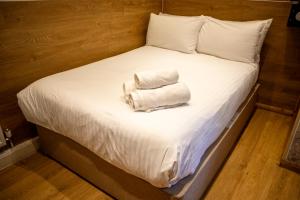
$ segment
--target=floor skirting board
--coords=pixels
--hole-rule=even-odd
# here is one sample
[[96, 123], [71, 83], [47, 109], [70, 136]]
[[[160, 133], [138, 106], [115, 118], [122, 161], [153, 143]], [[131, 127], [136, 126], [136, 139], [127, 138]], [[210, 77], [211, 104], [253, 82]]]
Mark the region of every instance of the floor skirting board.
[[294, 114], [294, 111], [289, 109], [281, 108], [282, 107], [273, 106], [261, 103], [256, 103], [256, 106], [259, 108], [270, 111], [286, 115], [290, 115], [289, 116]]
[[19, 144], [0, 153], [0, 170], [2, 170], [26, 158], [34, 154], [38, 150], [39, 146], [39, 137], [36, 137]]

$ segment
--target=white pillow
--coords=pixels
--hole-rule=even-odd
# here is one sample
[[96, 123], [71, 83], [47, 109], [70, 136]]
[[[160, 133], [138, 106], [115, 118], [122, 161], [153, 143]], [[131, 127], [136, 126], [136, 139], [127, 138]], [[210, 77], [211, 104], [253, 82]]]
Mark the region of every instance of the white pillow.
[[260, 53], [262, 45], [268, 30], [271, 24], [272, 19], [266, 20], [250, 21], [242, 22], [224, 21], [220, 20], [210, 17], [206, 17], [205, 22], [200, 31], [197, 49], [198, 52], [208, 54], [227, 59], [237, 61], [249, 63], [258, 63], [260, 58]]
[[150, 19], [148, 27], [147, 38], [146, 45], [154, 46], [183, 52], [188, 53], [192, 53], [195, 51], [197, 44], [199, 31], [203, 22], [197, 17], [173, 17], [153, 14], [151, 13]]

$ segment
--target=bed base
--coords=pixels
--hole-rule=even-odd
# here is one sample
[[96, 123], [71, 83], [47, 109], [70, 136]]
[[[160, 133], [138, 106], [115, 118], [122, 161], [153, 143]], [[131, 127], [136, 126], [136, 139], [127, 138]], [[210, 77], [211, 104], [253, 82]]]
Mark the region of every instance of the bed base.
[[218, 139], [206, 152], [195, 173], [183, 179], [170, 188], [166, 188], [162, 189], [155, 187], [143, 180], [127, 173], [112, 165], [100, 158], [92, 152], [70, 139], [45, 128], [38, 126], [37, 127], [40, 138], [42, 151], [46, 154], [62, 164], [110, 195], [118, 199], [135, 200], [139, 199], [152, 200], [174, 199], [191, 200], [200, 199], [220, 169], [238, 139], [254, 110], [259, 83], [253, 89], [245, 101], [240, 107], [233, 118]]

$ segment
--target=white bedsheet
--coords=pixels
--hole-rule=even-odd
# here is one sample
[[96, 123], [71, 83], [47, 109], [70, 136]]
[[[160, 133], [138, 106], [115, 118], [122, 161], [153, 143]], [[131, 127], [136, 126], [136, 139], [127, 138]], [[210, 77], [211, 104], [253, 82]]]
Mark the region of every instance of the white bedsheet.
[[[169, 187], [184, 177], [193, 173], [198, 165], [202, 156], [206, 150], [218, 137], [248, 93], [256, 81], [259, 67], [248, 64], [226, 60], [202, 54], [188, 54], [152, 47], [146, 46], [126, 53], [81, 67], [46, 77], [37, 81], [18, 93], [19, 104], [27, 120], [64, 135], [84, 146], [105, 160], [122, 169], [149, 182], [157, 187]], [[123, 100], [122, 83], [132, 77], [135, 71], [145, 70], [167, 67], [177, 69], [180, 76], [179, 80], [185, 83], [191, 91], [191, 100], [188, 106], [184, 106], [147, 113], [143, 112], [133, 112]]]

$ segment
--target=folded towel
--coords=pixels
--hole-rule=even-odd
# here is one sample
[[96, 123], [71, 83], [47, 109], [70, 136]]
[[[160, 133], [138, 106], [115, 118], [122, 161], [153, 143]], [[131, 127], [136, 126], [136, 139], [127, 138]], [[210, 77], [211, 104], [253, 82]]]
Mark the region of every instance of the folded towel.
[[173, 69], [163, 69], [161, 70], [155, 70], [140, 72], [134, 74], [134, 78], [136, 86], [136, 88], [141, 89], [151, 89], [156, 88], [167, 85], [177, 83], [179, 76], [177, 71]]
[[128, 98], [130, 93], [136, 90], [135, 83], [135, 81], [134, 80], [130, 80], [123, 83], [123, 89], [124, 97], [126, 101], [127, 102], [128, 102]]
[[168, 85], [160, 88], [149, 90], [137, 90], [133, 92], [130, 93], [129, 98], [129, 104], [131, 108], [135, 111], [151, 111], [160, 108], [165, 108], [177, 106], [186, 103], [190, 100], [190, 92], [188, 88], [185, 84], [181, 83], [175, 83], [177, 84]]

